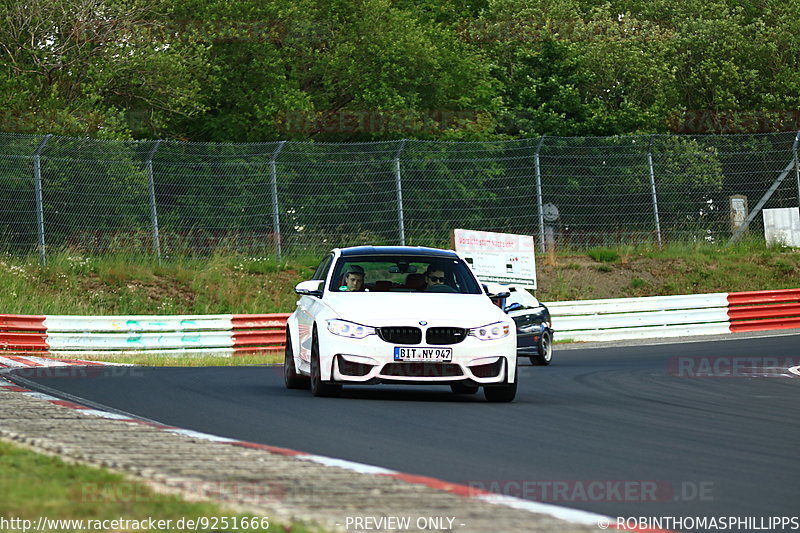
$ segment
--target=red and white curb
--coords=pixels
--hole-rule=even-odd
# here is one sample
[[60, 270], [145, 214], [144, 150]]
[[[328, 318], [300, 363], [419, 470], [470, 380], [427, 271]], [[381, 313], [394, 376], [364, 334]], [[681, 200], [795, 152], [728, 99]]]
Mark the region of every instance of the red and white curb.
[[[47, 394], [34, 391], [13, 382], [13, 375], [6, 378], [1, 376], [19, 368], [37, 368], [81, 365], [110, 366], [109, 363], [90, 362], [73, 360], [60, 361], [39, 357], [0, 356], [0, 390], [15, 392], [46, 401], [52, 404], [77, 410], [85, 415], [146, 425], [168, 432], [206, 441], [265, 451], [327, 466], [339, 468], [365, 475], [384, 476], [487, 503], [545, 515], [575, 524], [598, 527], [599, 523], [610, 529], [616, 529], [616, 519], [600, 514], [557, 506], [489, 492], [465, 485], [443, 481], [435, 478], [404, 473], [393, 470], [346, 460], [317, 455], [285, 448], [233, 439], [146, 421], [119, 414], [91, 408]], [[645, 528], [626, 528], [625, 531], [636, 531], [652, 533], [670, 533], [666, 530]]]
[[53, 367], [76, 366], [126, 366], [121, 364], [69, 359], [56, 359], [37, 356], [25, 355], [0, 355], [0, 369], [31, 368]]

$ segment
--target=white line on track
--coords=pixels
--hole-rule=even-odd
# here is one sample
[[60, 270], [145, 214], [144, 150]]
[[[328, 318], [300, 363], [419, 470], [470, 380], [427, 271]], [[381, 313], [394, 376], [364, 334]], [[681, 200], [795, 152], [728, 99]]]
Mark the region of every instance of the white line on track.
[[314, 455], [297, 455], [297, 459], [314, 462], [328, 466], [332, 466], [342, 468], [359, 473], [366, 474], [377, 474], [386, 475], [397, 474], [397, 471], [392, 470], [381, 467], [358, 463], [346, 460]]

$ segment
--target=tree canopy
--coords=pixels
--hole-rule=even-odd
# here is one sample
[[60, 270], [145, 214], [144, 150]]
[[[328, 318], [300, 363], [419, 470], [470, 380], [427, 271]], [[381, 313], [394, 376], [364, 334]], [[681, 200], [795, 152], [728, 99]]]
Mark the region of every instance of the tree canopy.
[[614, 135], [630, 133], [783, 131], [797, 128], [800, 103], [800, 0], [745, 2], [730, 0], [619, 0], [600, 2], [585, 0], [357, 0], [234, 0], [0, 0], [0, 132], [46, 133], [124, 139], [170, 138], [197, 141], [259, 142], [281, 140], [364, 141], [406, 138], [462, 140], [493, 140], [533, 136]]

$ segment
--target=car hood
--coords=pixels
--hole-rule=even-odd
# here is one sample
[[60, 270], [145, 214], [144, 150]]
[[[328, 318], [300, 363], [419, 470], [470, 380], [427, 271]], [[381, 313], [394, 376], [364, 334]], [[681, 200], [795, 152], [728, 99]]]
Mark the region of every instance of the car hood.
[[475, 327], [502, 320], [511, 322], [510, 318], [484, 295], [407, 293], [331, 293], [329, 297], [328, 305], [340, 318], [374, 327], [396, 325], [418, 325], [420, 321], [425, 321], [430, 326]]

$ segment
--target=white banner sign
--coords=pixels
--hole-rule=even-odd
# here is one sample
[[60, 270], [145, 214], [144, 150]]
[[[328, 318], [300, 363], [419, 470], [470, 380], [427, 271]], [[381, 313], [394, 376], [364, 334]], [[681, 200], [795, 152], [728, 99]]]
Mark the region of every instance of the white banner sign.
[[764, 209], [763, 212], [765, 235], [766, 244], [796, 247], [800, 247], [800, 209], [795, 208], [784, 208]]
[[522, 285], [526, 287], [537, 288], [536, 277], [534, 240], [532, 236], [458, 229], [454, 229], [452, 233], [453, 249], [466, 259], [479, 279], [485, 282], [495, 282], [509, 284], [513, 283]]

